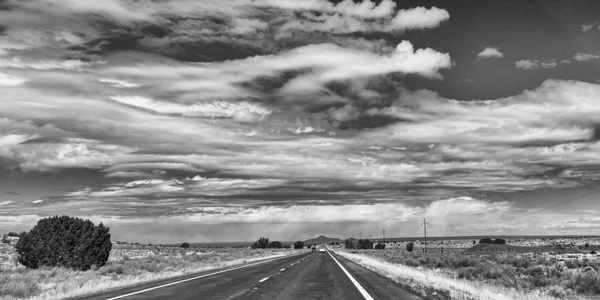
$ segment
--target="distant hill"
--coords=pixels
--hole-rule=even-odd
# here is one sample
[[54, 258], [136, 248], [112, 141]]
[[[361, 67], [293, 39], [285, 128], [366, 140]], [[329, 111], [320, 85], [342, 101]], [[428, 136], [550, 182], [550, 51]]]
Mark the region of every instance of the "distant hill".
[[321, 235], [321, 236], [318, 237], [313, 239], [306, 240], [305, 239], [304, 244], [328, 244], [334, 242], [338, 242], [341, 244], [345, 243], [344, 242], [344, 240], [337, 238], [332, 238]]

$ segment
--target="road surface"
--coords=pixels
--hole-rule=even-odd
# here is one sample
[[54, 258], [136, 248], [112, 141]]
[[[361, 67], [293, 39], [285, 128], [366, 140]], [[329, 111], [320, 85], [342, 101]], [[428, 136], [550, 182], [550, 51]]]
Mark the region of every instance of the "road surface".
[[136, 287], [86, 298], [86, 300], [186, 300], [190, 299], [251, 300], [263, 300], [280, 299], [284, 300], [325, 299], [390, 299], [409, 300], [424, 299], [412, 293], [407, 291], [394, 282], [360, 266], [332, 252], [310, 252], [254, 264], [196, 274], [176, 279]]

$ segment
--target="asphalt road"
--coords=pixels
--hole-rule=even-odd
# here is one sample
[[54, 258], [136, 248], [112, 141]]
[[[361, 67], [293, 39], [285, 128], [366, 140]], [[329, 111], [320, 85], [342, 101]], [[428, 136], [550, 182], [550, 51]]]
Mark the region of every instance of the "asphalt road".
[[303, 299], [386, 299], [413, 300], [422, 298], [405, 290], [394, 282], [360, 266], [332, 252], [310, 252], [242, 267], [227, 271], [228, 269], [216, 270], [167, 281], [131, 288], [87, 298], [85, 300], [112, 300], [121, 299], [125, 300], [144, 299], [153, 300], [226, 299], [263, 300], [280, 299], [286, 300]]

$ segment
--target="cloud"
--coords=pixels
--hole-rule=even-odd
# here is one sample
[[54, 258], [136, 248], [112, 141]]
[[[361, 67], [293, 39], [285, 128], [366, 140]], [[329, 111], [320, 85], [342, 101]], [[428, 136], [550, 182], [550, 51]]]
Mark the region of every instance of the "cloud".
[[91, 63], [80, 61], [82, 60], [64, 60], [58, 61], [50, 60], [36, 61], [30, 62], [22, 61], [19, 57], [14, 57], [11, 59], [0, 59], [0, 68], [15, 68], [19, 69], [28, 68], [38, 70], [62, 69], [69, 70], [78, 70], [84, 67], [91, 65]]
[[594, 55], [586, 53], [578, 53], [573, 56], [573, 59], [580, 62], [587, 61], [596, 60], [600, 58], [600, 56], [598, 55]]
[[317, 0], [299, 1], [285, 0], [281, 1], [277, 0], [263, 0], [261, 1], [252, 2], [256, 5], [274, 6], [276, 7], [295, 10], [310, 10], [323, 12], [343, 14], [346, 15], [363, 18], [380, 18], [388, 16], [393, 13], [396, 4], [390, 0], [384, 0], [377, 4], [369, 0], [365, 0], [358, 3], [348, 0], [342, 1], [336, 4], [330, 2], [325, 0]]
[[503, 53], [498, 50], [500, 49], [491, 47], [487, 47], [479, 53], [477, 54], [478, 58], [501, 58], [503, 57]]
[[306, 19], [300, 19], [287, 21], [279, 29], [281, 35], [288, 31], [296, 31], [325, 32], [345, 34], [359, 32], [375, 32], [379, 31], [384, 32], [403, 31], [419, 29], [431, 29], [440, 26], [443, 22], [448, 20], [450, 16], [446, 10], [435, 7], [428, 9], [424, 7], [418, 7], [414, 8], [399, 10], [395, 17], [391, 19], [383, 19], [385, 22], [376, 22], [359, 18], [355, 18], [353, 15], [341, 14], [310, 16]]
[[428, 29], [437, 27], [443, 22], [448, 20], [450, 16], [448, 12], [444, 9], [442, 9], [435, 7], [428, 9], [424, 7], [417, 7], [410, 9], [404, 9], [399, 11], [392, 21], [390, 27], [397, 30], [418, 29]]
[[[342, 47], [332, 44], [309, 45], [300, 47], [271, 56], [257, 56], [245, 59], [198, 65], [177, 63], [161, 64], [154, 63], [109, 67], [99, 72], [116, 77], [134, 77], [138, 83], [174, 93], [194, 93], [193, 97], [197, 99], [255, 97], [261, 95], [240, 86], [258, 78], [277, 77], [283, 72], [302, 71], [298, 75], [287, 82], [280, 90], [286, 93], [295, 93], [306, 94], [307, 91], [323, 89], [325, 84], [336, 81], [385, 75], [398, 72], [406, 74], [412, 74], [429, 78], [442, 78], [438, 71], [451, 67], [450, 54], [438, 52], [430, 48], [415, 49], [409, 41], [401, 41], [392, 53], [380, 55], [365, 51]], [[129, 98], [129, 102], [143, 102], [154, 107], [155, 111], [172, 110], [180, 111], [183, 107], [174, 103], [164, 104], [153, 101]], [[205, 108], [191, 106], [184, 110], [199, 111]]]
[[554, 68], [557, 66], [557, 63], [553, 61], [528, 60], [527, 60], [520, 60], [516, 62], [515, 63], [515, 67], [521, 69], [528, 70], [541, 68], [545, 69]]
[[0, 86], [17, 86], [27, 81], [26, 79], [20, 78], [15, 76], [7, 75], [9, 74], [0, 73]]
[[[459, 216], [473, 220], [472, 233], [505, 228], [497, 226], [481, 227], [488, 221], [515, 214], [512, 201], [495, 202], [477, 194], [514, 192], [553, 187], [577, 187], [595, 178], [600, 146], [598, 142], [599, 85], [575, 81], [548, 80], [538, 87], [504, 98], [464, 101], [449, 99], [429, 90], [411, 91], [403, 87], [404, 78], [413, 76], [441, 81], [453, 64], [450, 55], [431, 48], [416, 48], [407, 39], [395, 44], [375, 37], [440, 26], [450, 18], [446, 9], [420, 7], [397, 10], [394, 1], [304, 1], [157, 1], [127, 2], [111, 0], [98, 4], [75, 1], [11, 1], [7, 11], [0, 11], [6, 30], [0, 38], [0, 167], [22, 177], [24, 184], [33, 184], [46, 176], [69, 176], [69, 194], [4, 205], [0, 228], [12, 221], [24, 224], [40, 216], [62, 213], [85, 214], [137, 232], [192, 228], [213, 222], [243, 238], [259, 230], [284, 228], [297, 233], [346, 224], [344, 234], [370, 227], [380, 229], [382, 216], [391, 223], [413, 222], [424, 216], [442, 220], [449, 230], [440, 233], [458, 232]], [[522, 68], [551, 68], [558, 64], [551, 60], [518, 61]], [[401, 225], [407, 233], [420, 231], [420, 226]], [[478, 56], [499, 57], [489, 47]], [[155, 226], [162, 222], [172, 224], [166, 229]]]
[[125, 81], [116, 79], [102, 78], [98, 81], [105, 83], [113, 85], [114, 87], [121, 88], [131, 88], [140, 87], [140, 85], [138, 84]]
[[250, 122], [259, 121], [263, 119], [271, 113], [271, 111], [262, 107], [246, 102], [231, 103], [220, 101], [215, 101], [211, 103], [187, 105], [183, 105], [170, 102], [161, 102], [139, 96], [114, 96], [110, 98], [124, 104], [151, 110], [163, 114], [176, 114], [188, 117], [206, 117], [213, 118], [217, 117], [232, 118], [235, 120], [243, 122]]
[[593, 29], [594, 25], [592, 24], [582, 24], [581, 27], [581, 31], [584, 32], [591, 31], [589, 30]]

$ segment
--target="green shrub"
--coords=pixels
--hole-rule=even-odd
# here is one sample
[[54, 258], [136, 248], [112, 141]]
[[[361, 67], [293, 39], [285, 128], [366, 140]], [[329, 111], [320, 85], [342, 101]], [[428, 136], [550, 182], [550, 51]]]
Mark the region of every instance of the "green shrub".
[[180, 245], [181, 248], [185, 248], [186, 249], [190, 247], [189, 243], [185, 242]]
[[380, 242], [375, 245], [375, 249], [377, 249], [381, 250], [385, 249], [385, 243]]
[[600, 276], [595, 272], [585, 272], [579, 274], [572, 279], [567, 285], [567, 287], [572, 289], [580, 294], [587, 295], [600, 295]]
[[406, 251], [411, 252], [413, 251], [414, 245], [411, 241], [410, 243], [407, 243], [406, 247]]
[[563, 287], [556, 285], [552, 286], [548, 289], [548, 294], [553, 297], [560, 299], [563, 299], [567, 297], [568, 295], [568, 294], [564, 289]]
[[450, 262], [453, 268], [459, 268], [472, 267], [476, 265], [478, 263], [472, 259], [468, 257], [464, 256], [461, 256], [452, 258]]
[[67, 216], [55, 216], [42, 219], [28, 232], [21, 236], [16, 246], [19, 257], [18, 261], [28, 268], [38, 268], [44, 266], [55, 266], [83, 270], [87, 270], [94, 266], [100, 267], [106, 264], [112, 247], [108, 228], [101, 223], [96, 227], [91, 221]]
[[405, 260], [404, 259], [404, 264], [408, 266], [414, 267], [418, 267], [420, 265], [419, 261], [413, 258], [409, 258]]

